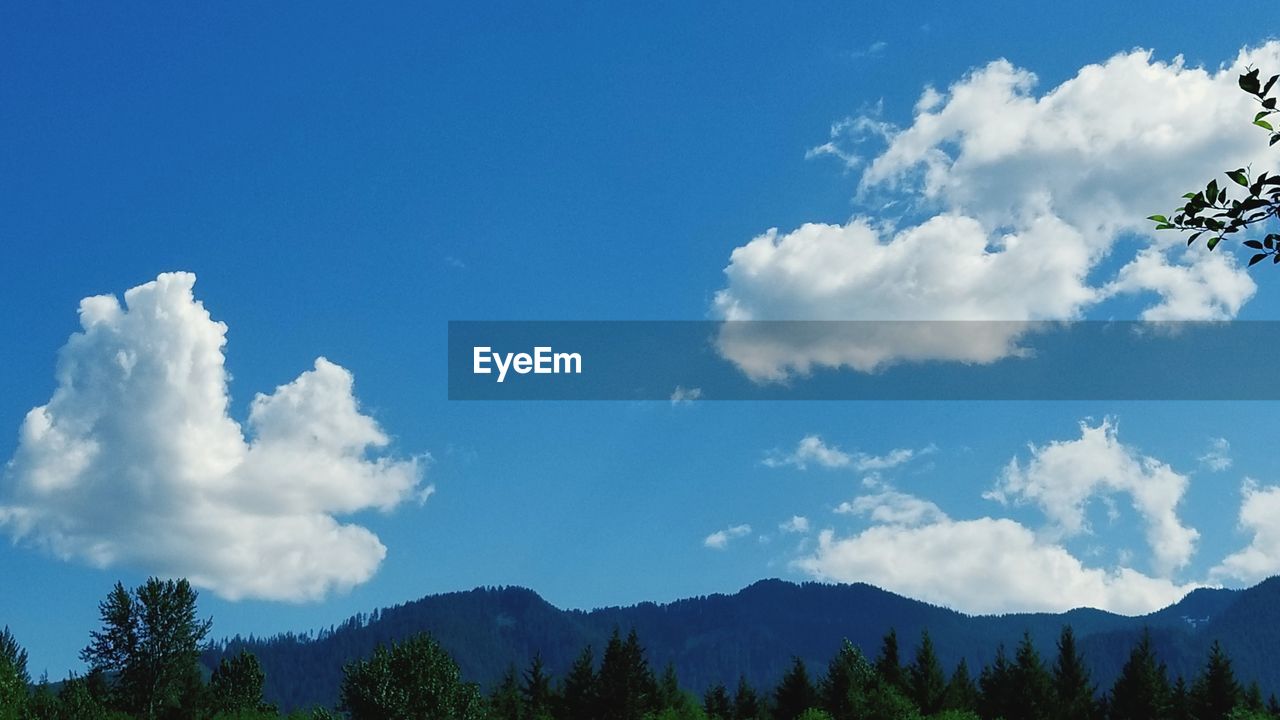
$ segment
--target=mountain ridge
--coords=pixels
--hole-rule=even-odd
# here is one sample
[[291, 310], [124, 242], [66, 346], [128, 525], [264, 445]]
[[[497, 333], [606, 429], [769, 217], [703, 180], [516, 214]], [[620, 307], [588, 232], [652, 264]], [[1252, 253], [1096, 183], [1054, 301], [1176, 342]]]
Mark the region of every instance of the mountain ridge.
[[257, 654], [267, 675], [266, 696], [285, 709], [336, 702], [343, 663], [368, 655], [377, 645], [397, 641], [418, 632], [429, 632], [456, 658], [464, 677], [490, 688], [511, 665], [522, 668], [538, 654], [554, 676], [561, 679], [584, 646], [592, 645], [598, 660], [611, 632], [635, 629], [655, 670], [673, 664], [684, 688], [700, 693], [717, 682], [732, 687], [742, 675], [760, 690], [771, 690], [795, 656], [801, 658], [818, 675], [846, 637], [873, 658], [886, 631], [897, 630], [904, 664], [910, 659], [921, 632], [926, 628], [947, 671], [963, 658], [974, 676], [1002, 644], [1009, 650], [1028, 632], [1042, 656], [1051, 659], [1061, 626], [1071, 624], [1100, 689], [1108, 689], [1144, 628], [1150, 628], [1155, 648], [1173, 676], [1193, 677], [1215, 638], [1233, 655], [1242, 681], [1258, 680], [1265, 692], [1280, 692], [1280, 665], [1271, 661], [1272, 648], [1280, 647], [1280, 578], [1272, 578], [1247, 589], [1200, 588], [1168, 607], [1140, 616], [1126, 616], [1086, 607], [1062, 612], [970, 615], [865, 584], [798, 583], [769, 577], [734, 592], [586, 610], [557, 608], [532, 589], [516, 586], [485, 587], [427, 596], [357, 616], [321, 632], [223, 640], [203, 656], [210, 668], [223, 656], [245, 650]]

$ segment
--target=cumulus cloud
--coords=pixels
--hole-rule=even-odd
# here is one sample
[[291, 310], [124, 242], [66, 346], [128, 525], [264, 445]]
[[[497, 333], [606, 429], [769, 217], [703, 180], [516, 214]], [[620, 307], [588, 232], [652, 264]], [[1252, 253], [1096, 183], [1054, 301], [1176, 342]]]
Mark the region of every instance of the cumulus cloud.
[[722, 550], [727, 548], [732, 541], [750, 534], [752, 530], [751, 526], [747, 524], [741, 524], [711, 533], [704, 540], [704, 546], [711, 549]]
[[[724, 320], [985, 321], [979, 330], [970, 323], [937, 324], [930, 333], [903, 322], [872, 330], [855, 324], [813, 333], [784, 323], [725, 324], [719, 351], [755, 380], [776, 381], [823, 366], [871, 371], [895, 362], [935, 360], [986, 363], [1022, 353], [1022, 340], [1042, 321], [1078, 320], [1103, 300], [1125, 293], [1147, 304], [1139, 313], [1146, 320], [1233, 318], [1256, 288], [1231, 251], [1184, 248], [1177, 235], [1153, 232], [1145, 216], [1171, 208], [1182, 194], [1225, 170], [1271, 159], [1262, 133], [1248, 123], [1254, 109], [1234, 78], [1245, 65], [1280, 66], [1280, 43], [1245, 50], [1217, 71], [1187, 66], [1180, 57], [1166, 63], [1138, 49], [1080, 69], [1073, 77], [1040, 94], [1036, 75], [1001, 59], [976, 69], [944, 90], [925, 89], [906, 128], [890, 127], [871, 116], [836, 124], [836, 136], [812, 152], [864, 167], [858, 195], [868, 205], [879, 195], [912, 218], [860, 215], [843, 224], [809, 223], [790, 231], [768, 230], [731, 252], [724, 288], [715, 295], [714, 312]], [[863, 139], [883, 136], [883, 149], [865, 164], [859, 154]], [[842, 144], [839, 133], [847, 127], [851, 142]]]
[[1080, 423], [1081, 438], [1068, 441], [1055, 441], [1043, 447], [1030, 446], [1031, 458], [1025, 465], [1013, 458], [987, 497], [1001, 502], [1034, 503], [1044, 513], [1054, 537], [1065, 538], [1089, 532], [1086, 516], [1086, 505], [1090, 499], [1114, 493], [1127, 494], [1146, 525], [1146, 538], [1153, 555], [1153, 564], [1158, 573], [1168, 574], [1186, 566], [1194, 552], [1199, 533], [1182, 523], [1178, 515], [1178, 506], [1189, 484], [1188, 478], [1154, 458], [1143, 456], [1119, 442], [1115, 422], [1106, 419], [1096, 426]]
[[401, 459], [380, 454], [390, 440], [375, 420], [359, 410], [351, 373], [322, 357], [294, 380], [253, 399], [244, 428], [230, 416], [224, 354], [227, 326], [214, 320], [193, 294], [194, 274], [168, 273], [125, 292], [123, 305], [111, 294], [86, 298], [79, 304], [81, 331], [72, 335], [59, 353], [56, 389], [48, 403], [29, 411], [21, 427], [17, 452], [5, 469], [0, 504], [0, 524], [15, 540], [45, 549], [60, 558], [105, 567], [123, 564], [161, 575], [183, 576], [223, 597], [299, 601], [319, 598], [370, 579], [387, 550], [370, 530], [335, 517], [371, 508], [387, 511], [409, 499], [425, 500], [435, 488], [421, 485], [426, 458]]
[[[801, 439], [794, 450], [788, 453], [772, 452], [762, 462], [769, 467], [782, 467], [789, 466], [804, 470], [812, 464], [823, 468], [834, 469], [846, 468], [860, 472], [877, 471], [892, 469], [909, 461], [918, 454], [916, 450], [901, 448], [892, 450], [884, 455], [872, 455], [861, 452], [850, 453], [844, 451], [835, 445], [828, 444], [819, 435], [808, 435]], [[932, 446], [919, 453], [932, 452]]]
[[1109, 570], [1086, 567], [1065, 548], [1039, 538], [1035, 532], [1014, 521], [989, 517], [965, 521], [944, 519], [921, 525], [876, 525], [850, 537], [838, 538], [831, 529], [820, 532], [816, 551], [796, 561], [796, 566], [817, 578], [845, 582], [868, 582], [902, 594], [973, 613], [995, 613], [1029, 611], [1063, 611], [1077, 607], [1093, 607], [1126, 614], [1141, 614], [1173, 603], [1195, 587], [1148, 576], [1128, 568]]
[[[837, 506], [835, 513], [865, 519], [867, 526], [845, 535], [828, 528], [819, 533], [816, 547], [802, 552], [792, 565], [818, 579], [871, 583], [900, 593], [974, 613], [1057, 611], [1088, 606], [1126, 614], [1141, 614], [1169, 605], [1200, 584], [1176, 581], [1174, 572], [1187, 564], [1199, 533], [1181, 523], [1176, 510], [1189, 481], [1162, 463], [1119, 443], [1115, 424], [1107, 419], [1095, 426], [1082, 422], [1080, 438], [1030, 447], [1030, 459], [1023, 463], [1014, 457], [985, 497], [1003, 502], [1035, 505], [1045, 517], [1046, 527], [1034, 528], [1011, 518], [954, 519], [933, 501], [901, 491], [880, 479], [868, 486], [874, 490]], [[1088, 531], [1086, 507], [1095, 498], [1114, 514], [1114, 494], [1128, 495], [1145, 522], [1153, 572], [1134, 569], [1131, 554], [1124, 553], [1117, 564], [1106, 567], [1089, 566], [1062, 543]], [[1248, 485], [1241, 524], [1255, 532], [1255, 544], [1214, 574], [1224, 577], [1243, 577], [1242, 567], [1256, 574], [1280, 567], [1280, 533], [1270, 533], [1264, 520], [1280, 510], [1280, 489], [1273, 496]]]
[[1280, 515], [1280, 487], [1273, 486], [1265, 487], [1252, 480], [1245, 480], [1242, 489], [1243, 499], [1239, 515], [1239, 524], [1242, 530], [1252, 533], [1252, 540], [1248, 546], [1230, 555], [1211, 571], [1211, 577], [1218, 579], [1231, 579], [1252, 583], [1280, 573], [1280, 524], [1275, 521]]

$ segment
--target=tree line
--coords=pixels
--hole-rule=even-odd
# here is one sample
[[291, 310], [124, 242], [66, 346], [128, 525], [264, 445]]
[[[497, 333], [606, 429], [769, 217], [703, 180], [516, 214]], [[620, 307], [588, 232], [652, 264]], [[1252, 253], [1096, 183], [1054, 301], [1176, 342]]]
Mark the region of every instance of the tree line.
[[[1027, 633], [1010, 654], [1000, 645], [990, 663], [973, 673], [963, 659], [947, 673], [926, 630], [904, 662], [895, 631], [887, 633], [874, 660], [847, 639], [819, 675], [797, 657], [773, 688], [757, 690], [743, 677], [732, 690], [719, 684], [697, 695], [682, 687], [673, 666], [655, 672], [635, 631], [613, 633], [598, 660], [593, 646], [586, 646], [563, 677], [555, 678], [537, 655], [523, 670], [512, 665], [488, 695], [462, 677], [455, 660], [428, 634], [416, 634], [345, 665], [338, 706], [291, 712], [293, 720], [347, 718], [354, 720], [440, 719], [455, 720], [914, 720], [1254, 720], [1280, 717], [1280, 704], [1274, 695], [1265, 700], [1257, 683], [1241, 684], [1223, 647], [1215, 643], [1195, 678], [1171, 677], [1146, 632], [1134, 645], [1116, 682], [1105, 690], [1094, 684], [1070, 626], [1063, 627], [1050, 661], [1045, 661]], [[33, 685], [27, 669], [27, 653], [7, 627], [0, 634], [0, 720], [264, 720], [281, 714], [263, 698], [264, 673], [256, 657], [248, 651], [224, 658], [209, 672], [198, 661], [212, 624], [197, 613], [197, 593], [187, 581], [151, 579], [131, 590], [118, 583], [99, 605], [101, 628], [92, 632], [81, 656], [90, 670], [53, 685], [46, 678]]]

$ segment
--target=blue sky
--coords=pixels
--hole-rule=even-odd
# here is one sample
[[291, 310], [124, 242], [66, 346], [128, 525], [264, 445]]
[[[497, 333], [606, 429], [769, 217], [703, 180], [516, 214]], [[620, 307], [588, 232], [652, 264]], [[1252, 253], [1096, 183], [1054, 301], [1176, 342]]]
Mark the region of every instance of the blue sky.
[[[8, 7], [0, 22], [0, 237], [6, 250], [0, 280], [0, 457], [16, 457], [23, 418], [54, 395], [58, 351], [77, 330], [80, 299], [135, 288], [170, 270], [195, 273], [195, 297], [225, 326], [230, 419], [247, 424], [253, 397], [290, 383], [322, 356], [351, 372], [360, 406], [390, 440], [376, 455], [419, 459], [420, 480], [384, 513], [371, 501], [336, 517], [374, 533], [387, 552], [370, 577], [303, 602], [224, 598], [229, 583], [213, 578], [201, 597], [219, 635], [315, 628], [371, 608], [478, 585], [526, 584], [561, 606], [588, 607], [734, 590], [762, 576], [836, 578], [851, 566], [839, 543], [881, 523], [840, 504], [891, 493], [933, 503], [952, 525], [982, 518], [1010, 522], [1104, 574], [1125, 566], [1173, 586], [1242, 579], [1213, 570], [1266, 529], [1238, 527], [1246, 476], [1262, 504], [1280, 469], [1261, 432], [1275, 411], [1273, 403], [449, 403], [445, 397], [446, 321], [462, 319], [717, 319], [744, 307], [752, 317], [825, 313], [875, 317], [875, 287], [855, 286], [829, 303], [787, 288], [787, 257], [732, 255], [774, 227], [783, 241], [807, 222], [857, 240], [849, 218], [921, 228], [932, 217], [974, 217], [994, 239], [1007, 224], [1036, 243], [1036, 226], [1001, 221], [999, 195], [980, 202], [963, 194], [1005, 171], [1011, 198], [1043, 172], [1074, 172], [1071, 145], [947, 167], [934, 195], [913, 185], [929, 167], [903, 143], [927, 87], [937, 88], [967, 136], [920, 139], [921, 147], [982, 152], [982, 130], [1015, 116], [1019, 103], [962, 108], [949, 87], [999, 75], [998, 58], [1039, 78], [1025, 97], [1038, 98], [1093, 64], [1144, 47], [1159, 78], [1207, 92], [1195, 77], [1166, 68], [1177, 55], [1212, 72], [1266, 41], [1268, 3], [1179, 9], [1153, 3], [1086, 3], [1055, 8], [996, 2], [961, 14], [943, 3], [901, 9], [818, 3], [785, 12], [767, 4], [671, 4], [643, 9], [612, 6], [433, 8], [142, 7]], [[1280, 277], [1262, 267], [1250, 276], [1171, 253], [1124, 272], [1151, 242], [1127, 229], [1089, 227], [1091, 195], [1049, 181], [1055, 217], [1084, 232], [1112, 233], [1076, 283], [1106, 295], [1084, 300], [1052, 285], [1056, 264], [1045, 271], [1043, 296], [986, 293], [997, 282], [981, 278], [946, 301], [984, 316], [1134, 318], [1155, 307], [1171, 318], [1209, 307], [1220, 317], [1276, 319]], [[27, 538], [0, 546], [0, 570], [8, 580], [0, 617], [31, 650], [33, 668], [61, 676], [96, 624], [96, 603], [118, 578], [132, 584], [161, 569], [133, 554], [96, 569], [81, 556], [64, 562]], [[1086, 492], [1087, 529], [1070, 533], [1051, 517], [1044, 490], [1061, 477], [1006, 470], [1011, 458], [1030, 469], [1040, 447], [1081, 439], [1083, 421], [1140, 469]], [[1132, 496], [1155, 477], [1151, 462], [1165, 464], [1188, 483], [1177, 497], [1177, 524], [1199, 534], [1185, 565], [1160, 571]], [[1219, 103], [1198, 113], [1243, 134], [1221, 146], [1201, 141], [1165, 174], [1207, 180], [1232, 153], [1265, 152], [1265, 142]], [[1067, 97], [1040, 110], [1067, 130], [1097, 109]], [[1115, 177], [1132, 177], [1171, 155], [1116, 152]], [[831, 467], [796, 450], [807, 437], [819, 437]], [[895, 318], [920, 310], [910, 298], [886, 303]], [[956, 595], [951, 603], [981, 610], [999, 601]], [[868, 470], [895, 451], [912, 450], [912, 460]], [[0, 494], [4, 506], [20, 481], [11, 468]], [[794, 515], [809, 519], [808, 532], [780, 531]], [[1082, 143], [1125, 118], [1103, 116]], [[915, 517], [897, 539], [939, 523]], [[717, 549], [706, 542], [718, 531], [739, 536]], [[920, 580], [900, 577], [903, 592], [920, 595]], [[984, 497], [1003, 481], [1007, 503]], [[832, 553], [815, 549], [829, 528]], [[881, 156], [879, 183], [866, 177]]]

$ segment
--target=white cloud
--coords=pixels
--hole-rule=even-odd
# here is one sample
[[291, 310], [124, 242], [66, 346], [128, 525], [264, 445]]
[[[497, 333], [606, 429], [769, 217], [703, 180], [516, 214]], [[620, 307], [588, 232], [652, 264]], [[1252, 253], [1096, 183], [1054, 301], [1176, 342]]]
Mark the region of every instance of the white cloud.
[[984, 496], [1002, 502], [1035, 503], [1044, 513], [1056, 538], [1066, 538], [1089, 532], [1086, 516], [1086, 505], [1090, 499], [1112, 493], [1127, 493], [1146, 526], [1146, 538], [1153, 555], [1153, 564], [1158, 574], [1167, 575], [1186, 566], [1194, 552], [1199, 533], [1181, 522], [1176, 510], [1189, 484], [1188, 478], [1156, 459], [1141, 455], [1119, 442], [1116, 425], [1111, 420], [1104, 420], [1095, 427], [1081, 422], [1081, 438], [1069, 441], [1055, 441], [1043, 447], [1031, 446], [1031, 457], [1024, 467], [1016, 458], [1011, 460], [993, 489]]
[[851, 501], [841, 503], [834, 511], [839, 514], [850, 514], [869, 517], [874, 523], [889, 525], [904, 525], [911, 526], [938, 522], [946, 519], [945, 513], [933, 502], [891, 489], [886, 489], [876, 494], [860, 496]]
[[[1096, 426], [1081, 423], [1081, 438], [1030, 447], [1030, 459], [1024, 464], [1012, 459], [986, 497], [1002, 502], [1033, 503], [1045, 516], [1048, 526], [1037, 530], [1011, 518], [987, 517], [953, 520], [933, 501], [900, 491], [882, 480], [872, 484], [874, 491], [839, 505], [835, 513], [865, 518], [869, 525], [848, 535], [822, 530], [815, 548], [801, 551], [793, 566], [819, 579], [871, 583], [892, 591], [974, 613], [1057, 611], [1088, 606], [1126, 614], [1141, 614], [1169, 605], [1200, 584], [1180, 582], [1171, 576], [1189, 560], [1199, 533], [1179, 522], [1176, 509], [1189, 481], [1162, 463], [1119, 443], [1114, 423], [1106, 419]], [[1132, 553], [1118, 552], [1116, 564], [1102, 567], [1088, 565], [1063, 545], [1063, 540], [1087, 532], [1086, 505], [1095, 497], [1113, 515], [1115, 493], [1128, 494], [1145, 521], [1154, 572], [1145, 573], [1132, 567]], [[1217, 576], [1243, 577], [1236, 567], [1249, 567], [1256, 575], [1266, 567], [1280, 570], [1280, 531], [1271, 534], [1264, 521], [1280, 510], [1280, 488], [1270, 497], [1248, 485], [1241, 524], [1255, 531], [1255, 543], [1230, 570], [1214, 571]], [[1089, 554], [1101, 558], [1096, 547]]]
[[701, 398], [702, 392], [701, 388], [696, 387], [690, 388], [685, 388], [682, 386], [677, 386], [670, 397], [670, 401], [673, 406], [680, 405], [688, 405]]
[[[852, 453], [845, 452], [837, 446], [828, 444], [818, 435], [809, 435], [802, 438], [792, 452], [786, 454], [773, 452], [763, 460], [764, 464], [770, 467], [778, 467], [791, 466], [804, 471], [811, 464], [830, 469], [846, 468], [861, 472], [873, 472], [895, 468], [909, 461], [919, 454], [911, 449], [894, 449], [884, 455], [877, 456], [860, 452]], [[919, 452], [921, 454], [932, 452], [931, 446]]]
[[1035, 532], [1010, 519], [981, 518], [967, 521], [942, 520], [922, 525], [876, 525], [850, 537], [838, 538], [831, 529], [821, 532], [814, 552], [797, 560], [794, 565], [817, 578], [845, 582], [866, 582], [906, 595], [973, 613], [996, 613], [1030, 611], [1063, 611], [1077, 607], [1092, 607], [1127, 614], [1139, 614], [1172, 604], [1196, 586], [1150, 577], [1126, 567], [1109, 571], [1085, 566], [1061, 546], [1039, 539]]
[[1230, 454], [1230, 442], [1225, 438], [1211, 438], [1211, 446], [1208, 452], [1200, 457], [1199, 461], [1204, 467], [1213, 472], [1221, 472], [1230, 468], [1232, 464], [1232, 458]]
[[853, 456], [832, 445], [827, 445], [818, 435], [809, 435], [801, 439], [793, 452], [786, 454], [772, 454], [763, 461], [766, 466], [773, 467], [791, 466], [804, 470], [811, 463], [827, 468], [838, 468], [849, 467], [853, 462]]
[[848, 367], [867, 372], [897, 361], [946, 360], [983, 364], [1020, 352], [1019, 342], [1037, 321], [1078, 319], [1103, 299], [1124, 293], [1153, 299], [1140, 313], [1147, 320], [1232, 318], [1254, 293], [1254, 283], [1226, 246], [1210, 254], [1199, 246], [1187, 252], [1177, 234], [1155, 233], [1145, 216], [1172, 209], [1180, 195], [1228, 169], [1272, 161], [1262, 132], [1248, 123], [1254, 109], [1234, 81], [1243, 65], [1280, 66], [1280, 43], [1271, 42], [1212, 72], [1134, 50], [1084, 68], [1058, 86], [1037, 95], [1036, 76], [1001, 59], [977, 69], [944, 91], [925, 89], [909, 127], [887, 129], [868, 117], [837, 124], [853, 135], [853, 148], [836, 138], [810, 153], [837, 155], [848, 165], [861, 163], [857, 141], [880, 132], [888, 137], [883, 150], [865, 165], [859, 192], [864, 201], [883, 192], [894, 206], [933, 216], [915, 224], [896, 225], [894, 220], [861, 216], [842, 224], [806, 224], [788, 233], [772, 229], [733, 251], [725, 271], [727, 284], [715, 297], [715, 313], [725, 320], [1001, 320], [981, 328], [937, 326], [930, 333], [910, 325], [811, 332], [786, 325], [725, 326], [719, 350], [755, 380], [775, 381], [819, 367]]
[[1254, 480], [1245, 480], [1242, 489], [1243, 499], [1239, 515], [1239, 524], [1242, 529], [1252, 533], [1252, 540], [1247, 547], [1227, 557], [1211, 571], [1211, 577], [1218, 579], [1233, 579], [1249, 583], [1253, 583], [1273, 575], [1280, 574], [1280, 521], [1280, 487], [1273, 486], [1267, 487], [1259, 486]]
[[719, 550], [726, 549], [730, 542], [750, 534], [752, 530], [751, 526], [747, 524], [742, 524], [711, 533], [704, 540], [704, 546], [708, 548]]
[[21, 428], [17, 452], [6, 468], [0, 504], [0, 523], [16, 540], [42, 547], [60, 558], [105, 567], [123, 564], [161, 575], [181, 576], [224, 597], [299, 601], [319, 598], [370, 579], [387, 550], [366, 527], [340, 523], [335, 516], [372, 508], [386, 511], [413, 497], [423, 502], [435, 487], [419, 487], [426, 459], [399, 459], [371, 454], [390, 442], [378, 423], [360, 411], [349, 371], [323, 358], [293, 381], [253, 399], [245, 428], [230, 417], [223, 349], [228, 326], [214, 320], [193, 294], [194, 274], [168, 273], [124, 293], [124, 307], [111, 295], [84, 298], [80, 306], [81, 331], [72, 335], [59, 354], [56, 390], [48, 403], [29, 412]]
[[779, 530], [784, 533], [796, 533], [801, 534], [808, 533], [811, 527], [809, 519], [804, 516], [796, 515], [779, 525]]

